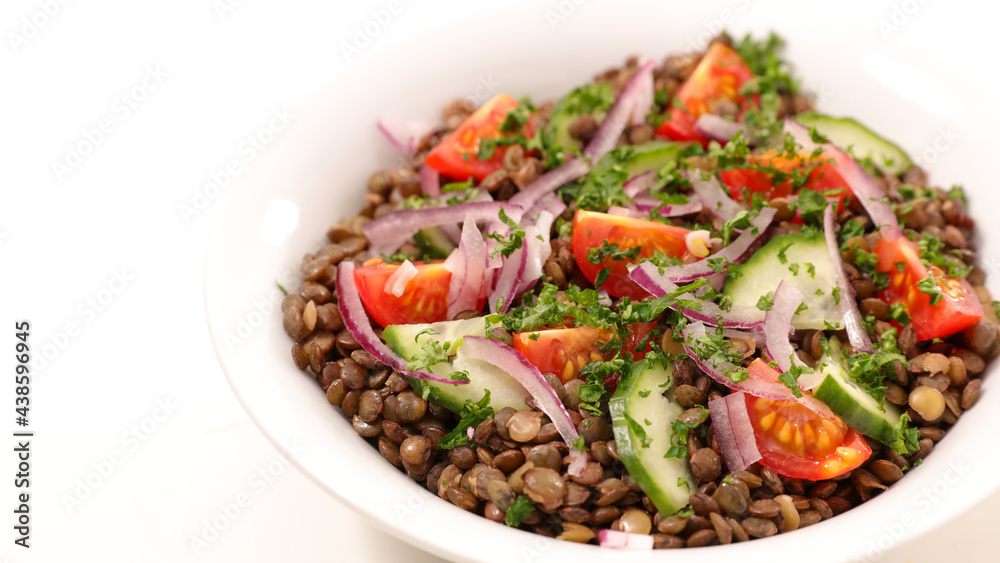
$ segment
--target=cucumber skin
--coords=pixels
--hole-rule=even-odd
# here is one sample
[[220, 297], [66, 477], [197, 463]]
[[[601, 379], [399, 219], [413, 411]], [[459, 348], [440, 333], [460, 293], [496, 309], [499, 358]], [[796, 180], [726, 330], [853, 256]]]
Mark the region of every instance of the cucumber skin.
[[[827, 137], [840, 148], [846, 150], [845, 141], [845, 133], [855, 139], [855, 142], [847, 142], [846, 145], [853, 145], [857, 148], [863, 148], [871, 151], [872, 162], [883, 172], [897, 176], [912, 166], [912, 161], [905, 151], [897, 145], [877, 134], [869, 128], [853, 118], [847, 117], [835, 117], [811, 112], [796, 115], [793, 119], [808, 127], [814, 127], [818, 132]], [[886, 166], [884, 158], [887, 153], [892, 153], [893, 162], [892, 166]], [[859, 147], [856, 140], [863, 140], [867, 137], [868, 142]], [[864, 153], [858, 157], [865, 157]]]
[[[646, 468], [641, 455], [643, 449], [632, 433], [625, 415], [629, 410], [631, 400], [658, 400], [656, 396], [662, 392], [660, 386], [665, 378], [671, 382], [666, 389], [671, 397], [673, 386], [671, 368], [652, 367], [647, 359], [633, 364], [629, 377], [620, 383], [609, 403], [614, 436], [620, 458], [629, 473], [662, 514], [666, 516], [674, 513], [687, 505], [691, 489], [697, 482], [691, 473], [688, 459], [671, 459], [666, 461], [682, 465], [683, 470], [667, 475], [653, 475]], [[676, 414], [667, 421], [663, 415], [650, 426], [645, 427], [655, 440], [669, 440], [672, 432], [670, 425], [682, 411], [682, 407], [663, 397], [676, 407]], [[651, 390], [652, 394], [645, 398], [638, 397], [640, 387]], [[683, 490], [677, 483], [678, 477], [683, 477], [689, 486]], [[656, 459], [663, 460], [661, 452]], [[653, 381], [649, 381], [653, 376], [659, 376]]]
[[[440, 331], [446, 340], [455, 341], [457, 349], [459, 338], [466, 335], [486, 336], [485, 319], [480, 317], [476, 319], [417, 325], [391, 325], [383, 330], [383, 336], [389, 348], [409, 362], [421, 349], [414, 340], [415, 334], [429, 326], [446, 326], [450, 328], [463, 327], [461, 331], [450, 330]], [[426, 391], [428, 399], [456, 413], [460, 413], [465, 404], [465, 399], [480, 400], [489, 386], [476, 382], [476, 374], [470, 373], [471, 382], [461, 386], [463, 392], [472, 391], [471, 396], [463, 397], [455, 397], [444, 391], [444, 387], [459, 387], [451, 385], [425, 381], [407, 376], [410, 386], [422, 397]], [[529, 407], [522, 401], [505, 401], [502, 394], [494, 388], [491, 397], [491, 406], [496, 410], [509, 406], [518, 410], [524, 410]], [[439, 363], [430, 370], [434, 375], [447, 379], [453, 370], [451, 363]]]
[[628, 154], [627, 162], [621, 165], [629, 178], [651, 171], [655, 172], [670, 162], [676, 162], [682, 155], [685, 150], [693, 144], [689, 143], [668, 141], [650, 141], [643, 144], [617, 148], [601, 158], [593, 169], [593, 173], [598, 174], [607, 170], [613, 166], [620, 163], [622, 154]]
[[827, 375], [817, 388], [813, 390], [814, 397], [825, 404], [849, 426], [884, 444], [891, 444], [894, 436], [894, 429], [889, 422], [860, 406], [849, 394], [842, 390], [840, 385], [833, 376]]

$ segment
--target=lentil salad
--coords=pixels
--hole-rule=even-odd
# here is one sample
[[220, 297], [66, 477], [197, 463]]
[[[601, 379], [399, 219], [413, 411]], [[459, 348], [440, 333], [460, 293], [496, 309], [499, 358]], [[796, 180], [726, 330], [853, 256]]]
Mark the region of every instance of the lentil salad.
[[[670, 56], [658, 67], [633, 58], [554, 104], [531, 105], [505, 98], [485, 104], [498, 118], [493, 128], [477, 127], [467, 159], [440, 151], [480, 112], [461, 100], [445, 107], [442, 127], [422, 137], [403, 168], [373, 174], [362, 212], [331, 227], [328, 246], [302, 260], [303, 285], [281, 306], [295, 364], [315, 376], [333, 403], [391, 464], [452, 504], [498, 522], [564, 540], [630, 546], [648, 542], [601, 533], [602, 529], [647, 537], [652, 548], [695, 547], [764, 537], [814, 524], [868, 500], [904, 476], [978, 399], [985, 362], [996, 353], [996, 312], [975, 262], [973, 227], [961, 190], [929, 187], [925, 172], [884, 147], [849, 156], [887, 197], [907, 241], [912, 239], [926, 303], [900, 300], [896, 278], [911, 277], [905, 251], [892, 246], [884, 215], [872, 211], [839, 173], [851, 163], [827, 149], [839, 130], [817, 115], [780, 60], [777, 40], [733, 42], [722, 36], [704, 53]], [[573, 425], [573, 439], [523, 380], [519, 409], [495, 387], [455, 403], [446, 387], [471, 387], [487, 356], [458, 359], [441, 323], [478, 320], [486, 324], [461, 347], [491, 335], [533, 365]], [[832, 419], [834, 450], [791, 453], [824, 455], [855, 443], [851, 456], [825, 473], [768, 453], [788, 454], [774, 417], [801, 433]], [[801, 261], [787, 256], [811, 244], [823, 250], [833, 231], [845, 285], [827, 284], [824, 296], [802, 292], [809, 267], [819, 270], [821, 252]], [[498, 266], [485, 268], [477, 292], [450, 296], [455, 274], [469, 269], [433, 260], [471, 254], [473, 228]], [[462, 207], [462, 214], [389, 242], [371, 223], [406, 212]], [[899, 411], [888, 432], [877, 408], [859, 411], [854, 403], [828, 414], [804, 400], [824, 395], [830, 410], [850, 388], [825, 372], [837, 369], [837, 356], [846, 359], [843, 371], [882, 411]], [[527, 201], [544, 175], [587, 162], [578, 178], [559, 178], [557, 195], [515, 219], [502, 202]], [[350, 292], [380, 327], [369, 330], [406, 365], [391, 364], [356, 325], [358, 306], [347, 306]], [[633, 417], [650, 397], [676, 407], [665, 434], [644, 431], [663, 422]], [[668, 442], [661, 458], [685, 467], [665, 485], [642, 454]], [[648, 105], [646, 116], [625, 115], [624, 132], [602, 126], [616, 119], [615, 106], [631, 93], [633, 106]], [[933, 314], [965, 288], [963, 280], [980, 311]], [[850, 314], [828, 304], [852, 303], [871, 351], [849, 330]], [[935, 326], [927, 317], [971, 318], [960, 328]], [[642, 239], [590, 235], [602, 228], [630, 230]], [[741, 87], [727, 92], [712, 85], [720, 71]], [[745, 281], [776, 278], [778, 269], [792, 273], [763, 290]], [[661, 377], [666, 393], [634, 386], [649, 377]], [[503, 268], [520, 257], [538, 259], [538, 268]], [[609, 128], [612, 143], [603, 150], [587, 151]], [[793, 359], [774, 356], [783, 331]], [[796, 140], [790, 115], [813, 128]], [[690, 265], [714, 260], [710, 273], [692, 276]], [[642, 72], [648, 72], [652, 95], [637, 95]], [[801, 319], [810, 309], [827, 311], [810, 325]], [[741, 253], [722, 255], [742, 238], [749, 243]], [[836, 229], [824, 229], [824, 213], [833, 216]], [[515, 280], [497, 291], [506, 270]], [[750, 389], [746, 381], [781, 384]], [[669, 498], [682, 488], [683, 504]]]

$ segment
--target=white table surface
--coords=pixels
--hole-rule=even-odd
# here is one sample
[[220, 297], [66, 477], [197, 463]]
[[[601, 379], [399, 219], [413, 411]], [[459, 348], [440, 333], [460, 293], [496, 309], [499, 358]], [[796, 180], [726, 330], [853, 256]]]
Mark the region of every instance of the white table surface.
[[[293, 469], [275, 462], [277, 453], [252, 424], [225, 382], [210, 345], [202, 304], [202, 275], [205, 244], [214, 213], [231, 194], [226, 191], [186, 218], [180, 206], [194, 204], [195, 192], [234, 158], [242, 160], [241, 143], [268, 124], [272, 111], [296, 103], [348, 65], [342, 46], [389, 1], [346, 2], [238, 0], [181, 0], [153, 3], [106, 0], [74, 2], [6, 0], [0, 8], [4, 45], [0, 46], [0, 237], [2, 346], [14, 346], [13, 319], [30, 319], [34, 346], [51, 356], [32, 378], [32, 549], [13, 546], [12, 426], [13, 385], [6, 375], [0, 388], [0, 538], [0, 562], [55, 561], [437, 561], [364, 522]], [[1000, 497], [996, 494], [937, 533], [894, 549], [882, 561], [990, 560], [987, 550]], [[906, 44], [942, 25], [965, 26], [971, 47], [989, 48], [992, 22], [975, 8], [929, 2], [891, 40]], [[443, 14], [472, 8], [404, 0], [398, 13], [349, 64], [364, 64], [365, 54], [411, 37]], [[106, 132], [80, 165], [57, 174], [51, 163], [66, 161], [66, 145], [79, 143], [103, 122]], [[191, 542], [242, 493], [245, 506], [210, 544], [200, 548]], [[978, 71], [1000, 93], [1000, 65]], [[960, 66], [963, 45], [942, 44], [940, 49]], [[0, 370], [13, 373], [13, 358], [4, 353]], [[22, 17], [44, 23], [33, 31]], [[125, 106], [122, 95], [144, 98]], [[540, 10], [557, 8], [554, 0], [540, 4]], [[96, 487], [88, 491], [81, 484], [89, 478]], [[892, 3], [878, 10], [889, 18]], [[39, 16], [46, 5], [54, 16]]]

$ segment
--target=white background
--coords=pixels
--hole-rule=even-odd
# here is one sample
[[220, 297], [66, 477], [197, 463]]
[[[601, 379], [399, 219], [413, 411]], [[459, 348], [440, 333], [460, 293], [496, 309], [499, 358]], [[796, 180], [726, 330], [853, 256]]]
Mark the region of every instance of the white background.
[[[37, 362], [32, 387], [32, 549], [13, 546], [13, 388], [8, 375], [0, 381], [0, 495], [0, 561], [390, 561], [437, 561], [360, 520], [292, 468], [284, 466], [234, 398], [216, 362], [204, 320], [201, 284], [205, 243], [214, 214], [230, 195], [231, 184], [217, 196], [196, 200], [196, 194], [234, 159], [242, 164], [237, 180], [251, 160], [242, 145], [269, 125], [274, 111], [289, 110], [349, 64], [364, 64], [366, 55], [401, 41], [417, 41], [423, 26], [473, 8], [455, 3], [409, 2], [355, 55], [346, 58], [342, 47], [389, 1], [346, 2], [185, 0], [151, 3], [106, 0], [67, 3], [7, 0], [0, 9], [0, 128], [0, 295], [1, 347], [14, 345], [13, 319], [32, 321], [32, 345], [49, 357]], [[967, 49], [991, 49], [992, 17], [972, 8], [939, 2], [922, 4], [888, 40], [904, 44], [929, 40], [940, 26], [964, 26], [969, 44], [941, 44], [941, 59], [972, 74], [1000, 95], [1000, 63], [988, 69], [963, 57]], [[984, 562], [999, 494], [933, 536], [899, 547], [883, 561], [922, 561], [944, 556]], [[190, 541], [241, 494], [250, 502], [208, 546], [197, 550]], [[97, 145], [70, 171], [54, 172], [53, 162], [66, 162], [68, 148], [89, 138]], [[560, 4], [550, 0], [525, 17], [541, 18]], [[3, 354], [2, 373], [13, 373], [12, 357]], [[889, 19], [892, 2], [871, 12]], [[22, 17], [44, 23], [33, 30]], [[182, 205], [202, 208], [184, 215]]]

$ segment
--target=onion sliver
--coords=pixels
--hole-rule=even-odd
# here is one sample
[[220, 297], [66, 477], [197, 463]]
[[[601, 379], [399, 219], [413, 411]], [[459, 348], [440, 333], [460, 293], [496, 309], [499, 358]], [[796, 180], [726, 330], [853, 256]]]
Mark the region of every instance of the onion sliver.
[[[540, 371], [519, 353], [502, 342], [491, 338], [471, 336], [465, 336], [463, 340], [463, 355], [486, 362], [508, 373], [528, 391], [537, 407], [548, 416], [567, 445], [574, 451], [579, 435], [565, 407]], [[579, 461], [574, 468], [571, 461], [571, 469], [580, 470]]]
[[646, 534], [638, 534], [608, 529], [601, 529], [598, 536], [600, 547], [611, 549], [646, 551], [653, 549], [655, 541], [652, 535]]
[[727, 396], [708, 402], [714, 433], [717, 440], [722, 454], [730, 471], [740, 471], [763, 458], [757, 445], [754, 431], [747, 408], [745, 393], [739, 391], [735, 391]]
[[781, 281], [774, 293], [772, 308], [766, 312], [763, 329], [765, 337], [765, 348], [768, 355], [777, 365], [780, 372], [790, 371], [792, 364], [809, 369], [797, 357], [790, 341], [790, 334], [792, 330], [791, 320], [804, 299], [800, 290], [786, 281]]
[[355, 266], [353, 261], [348, 260], [340, 263], [338, 267], [336, 286], [340, 311], [346, 328], [362, 347], [366, 351], [384, 364], [417, 379], [447, 384], [467, 384], [469, 381], [452, 380], [439, 377], [423, 371], [405, 371], [407, 362], [395, 353], [375, 334], [360, 298], [359, 292], [354, 280], [354, 272]]
[[522, 212], [522, 208], [509, 203], [497, 202], [467, 202], [443, 207], [433, 207], [415, 210], [405, 210], [389, 213], [364, 224], [362, 229], [369, 242], [371, 255], [392, 254], [418, 231], [424, 228], [460, 223], [470, 214], [476, 222], [496, 219], [501, 208], [509, 214]]
[[474, 220], [471, 215], [467, 215], [463, 225], [461, 238], [458, 248], [451, 253], [443, 266], [452, 274], [449, 288], [447, 318], [452, 321], [458, 313], [468, 310], [475, 310], [479, 299], [482, 294], [485, 280], [486, 258], [486, 244]]
[[637, 103], [641, 97], [640, 91], [644, 82], [654, 69], [655, 61], [649, 60], [640, 67], [624, 86], [610, 109], [598, 127], [592, 139], [583, 150], [583, 156], [592, 162], [595, 161], [614, 148], [629, 122], [630, 117], [636, 110]]
[[578, 158], [572, 158], [560, 166], [544, 173], [511, 198], [509, 203], [520, 207], [525, 210], [532, 208], [539, 199], [546, 194], [551, 193], [569, 182], [576, 180], [588, 173], [589, 167], [584, 161]]
[[736, 240], [719, 252], [703, 260], [684, 265], [665, 268], [662, 275], [673, 282], [681, 284], [690, 282], [698, 278], [710, 276], [717, 273], [709, 264], [708, 259], [725, 259], [726, 263], [722, 265], [722, 272], [728, 268], [728, 263], [740, 262], [752, 249], [757, 241], [763, 237], [776, 212], [774, 208], [765, 207], [760, 210], [759, 215], [749, 220], [752, 226], [742, 232]]
[[819, 148], [835, 156], [835, 162], [838, 172], [847, 184], [851, 191], [868, 213], [874, 224], [879, 227], [883, 236], [891, 240], [897, 239], [901, 234], [899, 223], [891, 206], [883, 200], [886, 194], [877, 186], [873, 180], [851, 156], [831, 143], [817, 143], [812, 140], [808, 128], [786, 117], [784, 124], [784, 131], [792, 135], [795, 141], [809, 151]]
[[426, 165], [422, 165], [420, 172], [420, 177], [422, 193], [426, 196], [441, 196], [440, 173], [436, 170]]
[[[764, 312], [755, 307], [745, 306], [733, 306], [730, 311], [724, 311], [716, 304], [710, 301], [701, 301], [701, 310], [680, 307], [676, 307], [680, 312], [690, 319], [714, 326], [721, 326], [729, 328], [750, 329], [757, 327], [763, 323], [765, 317]], [[677, 290], [677, 285], [659, 272], [659, 267], [651, 262], [646, 261], [630, 267], [629, 277], [645, 290], [655, 297], [661, 297]], [[699, 301], [697, 297], [690, 294], [681, 295], [680, 299]]]
[[704, 171], [696, 170], [686, 172], [686, 177], [691, 183], [695, 191], [701, 199], [705, 208], [724, 221], [730, 221], [741, 211], [746, 209], [744, 205], [739, 204], [730, 197], [714, 174], [710, 175], [707, 179], [703, 178]]
[[834, 225], [834, 215], [833, 206], [827, 206], [824, 212], [824, 233], [840, 296], [839, 303], [843, 313], [845, 328], [850, 342], [855, 351], [869, 353], [874, 353], [874, 349], [864, 324], [856, 299], [856, 295], [847, 277]]
[[763, 458], [757, 445], [754, 431], [747, 408], [745, 393], [739, 391], [735, 391], [729, 395], [708, 402], [714, 433], [729, 471], [741, 471]]
[[695, 129], [707, 138], [723, 143], [727, 142], [739, 132], [743, 131], [746, 136], [746, 128], [743, 124], [727, 119], [718, 115], [706, 112], [699, 116], [694, 125]]

